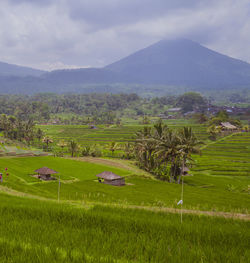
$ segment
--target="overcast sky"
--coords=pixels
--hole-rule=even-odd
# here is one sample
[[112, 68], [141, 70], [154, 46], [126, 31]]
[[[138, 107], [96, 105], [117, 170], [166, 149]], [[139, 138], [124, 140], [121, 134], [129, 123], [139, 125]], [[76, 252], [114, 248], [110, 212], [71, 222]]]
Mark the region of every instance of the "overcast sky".
[[0, 0], [0, 61], [48, 70], [64, 68], [89, 67], [101, 67], [117, 60], [164, 38], [183, 37], [191, 39], [224, 54], [250, 62], [250, 0], [244, 0]]

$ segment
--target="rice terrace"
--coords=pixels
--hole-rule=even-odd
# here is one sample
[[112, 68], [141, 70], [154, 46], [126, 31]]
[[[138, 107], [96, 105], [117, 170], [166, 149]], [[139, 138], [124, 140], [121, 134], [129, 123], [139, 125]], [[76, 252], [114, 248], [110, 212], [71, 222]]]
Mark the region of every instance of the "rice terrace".
[[[181, 262], [184, 256], [189, 263], [203, 260], [207, 262], [237, 262], [240, 254], [240, 262], [247, 262], [249, 257], [249, 230], [250, 218], [249, 214], [250, 134], [246, 132], [231, 133], [221, 137], [215, 141], [208, 140], [208, 134], [203, 125], [196, 125], [191, 121], [177, 120], [178, 125], [174, 127], [172, 119], [168, 126], [177, 130], [181, 128], [181, 124], [188, 123], [205, 143], [201, 146], [203, 155], [193, 154], [194, 163], [188, 172], [191, 176], [184, 176], [184, 192], [181, 198], [182, 185], [158, 179], [149, 172], [138, 168], [133, 158], [123, 158], [124, 152], [122, 145], [135, 140], [135, 131], [145, 126], [138, 124], [128, 124], [124, 131], [129, 134], [125, 142], [123, 133], [118, 140], [121, 146], [113, 153], [100, 143], [99, 147], [103, 147], [103, 157], [81, 156], [79, 151], [72, 158], [65, 146], [63, 156], [59, 157], [49, 152], [47, 156], [34, 155], [24, 156], [23, 152], [32, 152], [31, 148], [18, 146], [16, 155], [10, 155], [5, 149], [11, 146], [3, 146], [0, 164], [2, 168], [1, 197], [1, 249], [0, 260], [7, 263], [10, 258], [14, 262], [163, 262], [167, 259], [171, 262]], [[84, 126], [67, 126], [48, 125], [40, 127], [55, 140], [51, 143], [60, 148], [56, 142], [70, 138], [69, 134], [82, 145], [96, 145], [96, 137], [89, 134], [97, 132]], [[96, 175], [105, 171], [110, 171], [125, 178], [126, 185], [121, 187], [99, 183]], [[46, 166], [58, 173], [53, 174], [56, 180], [42, 180], [34, 176], [36, 169]], [[74, 129], [87, 130], [89, 138], [87, 144], [79, 137], [85, 132], [74, 132]], [[109, 139], [106, 129], [98, 129], [98, 138]], [[110, 127], [108, 132], [118, 134], [122, 128]], [[182, 197], [184, 201], [181, 209], [178, 203]], [[15, 151], [13, 145], [10, 151]]]
[[5, 0], [0, 2], [1, 17], [0, 24], [0, 219], [0, 263], [227, 263], [250, 263], [250, 47], [249, 42], [250, 8], [249, 1], [172, 1], [168, 0], [126, 1], [101, 1], [89, 0], [79, 1]]

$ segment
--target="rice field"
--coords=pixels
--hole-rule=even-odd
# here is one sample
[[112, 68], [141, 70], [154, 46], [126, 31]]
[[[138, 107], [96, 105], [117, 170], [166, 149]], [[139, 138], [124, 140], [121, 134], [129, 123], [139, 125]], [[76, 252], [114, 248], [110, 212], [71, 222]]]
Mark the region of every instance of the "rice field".
[[[250, 202], [249, 188], [250, 182], [250, 133], [238, 133], [205, 145], [201, 156], [194, 156], [195, 163], [190, 172], [191, 176], [186, 176], [184, 180], [184, 197], [183, 209], [187, 209], [192, 214], [183, 214], [183, 224], [180, 223], [180, 214], [168, 213], [169, 208], [180, 209], [177, 204], [181, 197], [181, 185], [159, 181], [135, 168], [132, 161], [114, 161], [121, 166], [95, 161], [91, 162], [68, 158], [60, 158], [51, 156], [21, 157], [5, 156], [0, 158], [0, 171], [3, 175], [3, 179], [0, 183], [0, 262], [24, 263], [29, 262], [122, 262], [249, 262], [250, 254], [249, 244], [250, 236], [250, 220], [231, 219], [220, 216], [229, 213], [235, 217], [238, 213], [249, 216]], [[96, 130], [91, 130], [86, 126], [70, 126], [46, 126], [42, 127], [56, 140], [76, 139], [84, 144], [97, 142], [101, 144], [116, 140], [122, 143], [133, 138], [134, 132], [143, 126], [137, 125], [127, 125], [125, 131], [123, 127], [101, 127]], [[122, 187], [100, 184], [95, 175], [104, 171], [111, 171], [126, 178], [126, 186]], [[51, 168], [58, 172], [54, 181], [42, 181], [32, 176], [35, 170], [44, 166]], [[206, 127], [193, 125], [198, 136], [206, 140]], [[172, 119], [168, 126], [179, 128], [183, 123], [175, 123]], [[209, 211], [210, 216], [201, 215], [201, 211]], [[59, 177], [60, 179], [60, 202], [58, 198]], [[196, 210], [198, 216], [189, 210]]]
[[250, 225], [249, 221], [244, 221], [212, 217], [189, 215], [184, 215], [182, 225], [180, 221], [180, 217], [176, 214], [159, 213], [134, 209], [122, 209], [99, 206], [94, 206], [87, 209], [79, 206], [77, 207], [45, 201], [34, 200], [0, 194], [0, 211], [1, 215], [0, 226], [0, 261], [24, 263], [29, 262], [110, 262], [212, 262], [249, 262], [250, 250], [249, 251]]
[[207, 146], [202, 150], [202, 156], [196, 158], [196, 165], [193, 170], [199, 173], [206, 173], [212, 176], [238, 176], [236, 177], [245, 176], [250, 176], [250, 133], [237, 133], [227, 137], [223, 138], [218, 141]]
[[[62, 140], [68, 141], [72, 139], [76, 140], [80, 145], [98, 144], [102, 145], [107, 144], [113, 141], [120, 143], [130, 142], [134, 141], [134, 136], [137, 131], [143, 128], [144, 125], [136, 124], [125, 124], [120, 127], [113, 125], [108, 127], [103, 125], [97, 125], [97, 129], [91, 129], [86, 125], [40, 125], [39, 127], [44, 131], [46, 135], [52, 136], [55, 142]], [[209, 137], [206, 131], [207, 127], [199, 124], [195, 124], [191, 121], [187, 120], [166, 120], [165, 123], [170, 127], [178, 129], [186, 125], [192, 127], [195, 133], [200, 140], [205, 140]]]
[[[57, 200], [58, 190], [58, 180], [54, 181], [42, 181], [31, 176], [36, 169], [46, 166], [55, 170], [59, 173], [54, 176], [61, 179], [60, 194], [60, 200], [89, 203], [112, 204], [166, 207], [178, 208], [177, 203], [180, 199], [181, 193], [181, 185], [175, 184], [171, 184], [154, 179], [134, 170], [128, 170], [102, 164], [85, 162], [80, 161], [49, 156], [44, 157], [36, 157], [0, 158], [0, 172], [4, 173], [4, 168], [7, 167], [9, 176], [4, 176], [3, 181], [0, 186], [15, 190], [19, 192]], [[213, 211], [225, 211], [241, 213], [247, 213], [250, 207], [249, 196], [245, 190], [245, 186], [249, 184], [249, 177], [238, 178], [230, 177], [215, 178], [211, 176], [196, 175], [185, 178], [184, 196], [185, 200], [183, 207], [186, 209], [193, 209]], [[111, 171], [121, 176], [125, 176], [127, 185], [124, 187], [116, 187], [98, 183], [96, 175], [104, 171]], [[228, 190], [227, 185], [234, 185], [238, 190], [237, 192]]]

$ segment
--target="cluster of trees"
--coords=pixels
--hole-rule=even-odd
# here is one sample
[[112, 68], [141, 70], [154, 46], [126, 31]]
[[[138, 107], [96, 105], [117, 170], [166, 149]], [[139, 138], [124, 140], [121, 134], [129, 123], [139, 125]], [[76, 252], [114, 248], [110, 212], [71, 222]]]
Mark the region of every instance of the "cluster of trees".
[[201, 112], [205, 112], [206, 111], [208, 106], [208, 102], [200, 93], [192, 92], [187, 92], [177, 98], [176, 105], [182, 108], [182, 112], [185, 113], [191, 111], [197, 110]]
[[44, 101], [34, 100], [36, 99], [31, 96], [17, 95], [0, 95], [0, 112], [1, 114], [12, 115], [19, 119], [23, 121], [33, 120], [46, 121], [50, 119], [50, 110], [48, 104]]
[[195, 136], [191, 128], [185, 127], [178, 131], [173, 130], [159, 122], [153, 128], [149, 127], [144, 127], [144, 129], [136, 133], [136, 140], [134, 150], [135, 157], [140, 168], [144, 169], [154, 174], [159, 178], [171, 182], [180, 182], [180, 178], [184, 173], [186, 167], [192, 163], [191, 153], [200, 153], [199, 146], [201, 143]]
[[27, 96], [29, 95], [0, 95], [0, 113], [14, 116], [22, 121], [29, 120], [37, 121], [41, 123], [56, 120], [61, 123], [68, 124], [85, 124], [90, 122], [99, 123], [116, 123], [121, 116], [132, 117], [142, 115], [156, 115], [167, 110], [168, 107], [177, 106], [183, 107], [184, 111], [188, 111], [206, 104], [206, 100], [198, 93], [190, 92], [179, 96], [166, 96], [158, 98], [144, 98], [140, 97], [136, 94], [58, 94], [46, 93]]
[[0, 116], [0, 130], [3, 131], [3, 136], [12, 140], [17, 140], [21, 142], [25, 142], [29, 145], [31, 143], [36, 139], [40, 141], [43, 137], [43, 133], [41, 129], [36, 129], [33, 121], [31, 120], [23, 121], [13, 116], [8, 116], [4, 114], [3, 114], [1, 115]]

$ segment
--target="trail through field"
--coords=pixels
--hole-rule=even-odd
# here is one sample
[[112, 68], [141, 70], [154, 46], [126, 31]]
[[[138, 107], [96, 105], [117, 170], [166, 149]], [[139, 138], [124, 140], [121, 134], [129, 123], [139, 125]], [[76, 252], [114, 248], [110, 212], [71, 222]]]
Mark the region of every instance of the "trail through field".
[[[144, 206], [134, 205], [128, 205], [113, 203], [91, 202], [90, 201], [86, 202], [77, 202], [73, 200], [64, 200], [59, 203], [63, 203], [73, 205], [79, 208], [83, 208], [87, 209], [96, 205], [129, 209], [138, 209], [151, 211], [158, 212], [173, 213], [177, 214], [176, 213], [180, 214], [181, 213], [181, 209], [172, 208], [168, 207]], [[250, 221], [250, 214], [236, 213], [225, 212], [211, 211], [192, 210], [186, 209], [182, 209], [182, 213], [185, 214], [194, 214], [198, 216], [204, 215], [205, 216], [214, 216], [235, 219]], [[56, 199], [51, 199], [30, 194], [22, 192], [17, 191], [9, 188], [8, 187], [0, 186], [0, 192], [2, 192], [10, 195], [29, 198], [41, 200], [46, 201], [58, 202]]]
[[[129, 166], [127, 161], [126, 164], [121, 160], [112, 160], [100, 158], [92, 157], [77, 157], [73, 160], [75, 160], [92, 163], [105, 165], [106, 166], [112, 166], [118, 168], [124, 169], [129, 171], [137, 175], [141, 175], [149, 177], [153, 179], [155, 179], [152, 175], [138, 168], [134, 165], [132, 163]], [[69, 157], [65, 157], [63, 158], [72, 159]]]

